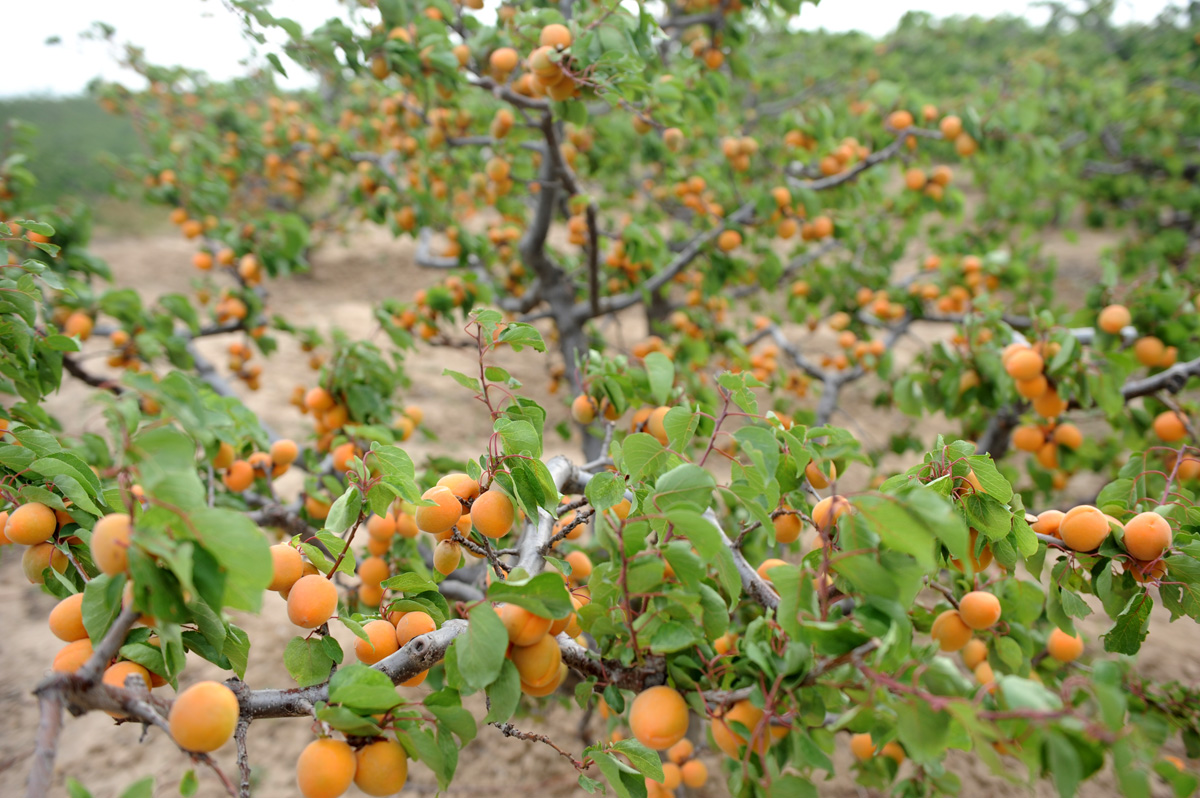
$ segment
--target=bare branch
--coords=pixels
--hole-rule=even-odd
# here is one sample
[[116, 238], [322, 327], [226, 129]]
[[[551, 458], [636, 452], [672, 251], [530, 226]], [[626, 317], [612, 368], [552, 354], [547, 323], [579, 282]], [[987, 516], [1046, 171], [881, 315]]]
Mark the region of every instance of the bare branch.
[[1172, 393], [1177, 393], [1182, 390], [1191, 377], [1200, 376], [1200, 358], [1177, 364], [1159, 373], [1143, 379], [1127, 382], [1121, 389], [1122, 394], [1126, 401], [1135, 398], [1152, 394], [1162, 390]]
[[863, 172], [897, 155], [910, 137], [918, 136], [932, 138], [942, 138], [940, 132], [913, 128], [906, 128], [898, 132], [896, 139], [890, 144], [882, 149], [872, 153], [843, 172], [814, 180], [801, 180], [790, 178], [791, 184], [797, 188], [816, 191], [832, 188], [854, 180]]

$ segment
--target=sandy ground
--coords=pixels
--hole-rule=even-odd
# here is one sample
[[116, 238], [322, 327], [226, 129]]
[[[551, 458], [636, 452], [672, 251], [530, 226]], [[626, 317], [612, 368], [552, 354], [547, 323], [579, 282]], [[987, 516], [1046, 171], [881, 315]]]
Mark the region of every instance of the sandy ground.
[[[299, 324], [340, 327], [356, 338], [374, 334], [370, 306], [384, 296], [404, 297], [441, 276], [414, 268], [411, 244], [368, 233], [355, 238], [353, 246], [330, 245], [317, 256], [314, 274], [271, 285], [271, 308]], [[6, 551], [0, 562], [0, 723], [0, 798], [22, 794], [38, 713], [30, 692], [58, 644], [44, 622], [54, 600], [24, 582], [16, 558]], [[54, 795], [66, 795], [65, 779], [79, 778], [97, 798], [115, 798], [136, 779], [149, 773], [157, 777], [156, 795], [171, 796], [189, 761], [153, 731], [140, 742], [140, 728], [114, 725], [107, 717], [95, 713], [80, 719], [68, 718], [59, 751]], [[462, 754], [458, 775], [448, 795], [520, 794], [551, 797], [582, 794], [570, 765], [547, 746], [507, 739], [487, 727]], [[491, 428], [471, 394], [440, 375], [445, 367], [469, 372], [475, 363], [471, 351], [426, 348], [411, 356], [406, 365], [414, 383], [405, 400], [423, 406], [430, 426], [442, 433], [438, 442], [414, 438], [407, 447], [417, 461], [432, 453], [470, 455]], [[190, 245], [174, 236], [98, 240], [94, 250], [111, 264], [120, 284], [136, 287], [147, 300], [166, 292], [191, 290]], [[295, 796], [294, 761], [312, 734], [307, 722], [295, 719], [255, 722], [249, 739], [257, 797]], [[313, 383], [305, 354], [285, 339], [281, 351], [266, 364], [262, 391], [244, 394], [246, 403], [281, 434], [304, 437], [307, 423], [287, 402], [295, 382]], [[253, 640], [247, 679], [252, 686], [283, 686], [290, 683], [279, 654], [294, 631], [286, 619], [283, 602], [270, 595], [262, 615], [238, 618]], [[1185, 622], [1168, 629], [1164, 616], [1156, 611], [1150, 636], [1155, 656], [1143, 658], [1141, 669], [1154, 678], [1197, 682], [1200, 673], [1194, 654], [1200, 642], [1200, 630]], [[967, 798], [1054, 794], [1047, 784], [1032, 789], [994, 776], [970, 755], [953, 754], [949, 766], [962, 777]], [[517, 721], [519, 727], [547, 734], [575, 754], [583, 748], [577, 711], [554, 706]], [[1050, 249], [1060, 260], [1063, 277], [1078, 282], [1095, 273], [1096, 255], [1112, 238], [1086, 234], [1078, 244], [1051, 242]], [[891, 429], [896, 417], [871, 408], [870, 399], [878, 387], [865, 382], [846, 395], [845, 416], [834, 421], [867, 430]], [[70, 385], [51, 402], [53, 412], [73, 420], [72, 431], [103, 428], [102, 421], [77, 385]], [[547, 359], [533, 355], [503, 353], [497, 358], [537, 396], [545, 395]], [[549, 400], [547, 451], [577, 454], [577, 444], [561, 442], [550, 429], [566, 415], [563, 401]], [[726, 796], [718, 758], [704, 752], [712, 777], [705, 789], [679, 792], [694, 798]], [[820, 785], [820, 795], [836, 798], [869, 795], [844, 774]], [[437, 783], [423, 765], [413, 764], [406, 793], [433, 794]], [[633, 342], [644, 334], [644, 322], [632, 315], [621, 321], [623, 341]], [[1110, 773], [1085, 786], [1084, 796], [1117, 794]], [[221, 677], [213, 666], [194, 659], [184, 681]], [[202, 349], [221, 365], [227, 340], [206, 340]], [[200, 796], [224, 794], [210, 773], [201, 771]], [[215, 755], [225, 770], [236, 771], [232, 743]], [[927, 437], [942, 423], [934, 417], [916, 422], [916, 430]], [[834, 761], [842, 771], [850, 766], [846, 748], [840, 745]], [[598, 717], [583, 737], [592, 741], [604, 733]], [[921, 344], [910, 340], [900, 350], [909, 358]], [[484, 715], [480, 702], [468, 702], [478, 719]], [[927, 340], [938, 332], [920, 329], [920, 338]], [[1157, 784], [1154, 795], [1168, 795], [1163, 784]], [[1087, 627], [1093, 640], [1103, 627]]]

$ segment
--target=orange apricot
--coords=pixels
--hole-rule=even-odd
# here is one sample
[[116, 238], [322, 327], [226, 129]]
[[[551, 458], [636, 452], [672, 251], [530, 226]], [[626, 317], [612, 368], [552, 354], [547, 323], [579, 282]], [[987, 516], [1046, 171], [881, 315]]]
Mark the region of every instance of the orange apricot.
[[128, 566], [128, 554], [133, 531], [130, 516], [123, 513], [114, 513], [105, 516], [98, 520], [94, 527], [91, 540], [91, 551], [94, 562], [104, 573], [113, 576], [125, 572]]
[[[719, 717], [713, 719], [710, 729], [714, 744], [732, 758], [740, 758], [742, 754], [741, 749], [747, 745], [747, 739], [742, 732], [733, 728], [730, 724], [739, 722], [752, 736], [762, 720], [764, 712], [746, 700], [737, 702]], [[786, 735], [786, 729], [779, 727], [772, 727], [768, 733], [758, 735], [754, 747], [754, 752], [763, 757], [767, 749], [773, 741]]]
[[236, 696], [226, 685], [213, 681], [201, 681], [189, 687], [177, 695], [171, 707], [168, 717], [169, 730], [176, 743], [186, 750], [200, 752], [216, 751], [232, 737], [239, 715], [239, 704]]
[[270, 458], [274, 465], [289, 465], [295, 461], [299, 454], [299, 449], [296, 443], [289, 439], [279, 439], [272, 443], [269, 450]]
[[354, 783], [362, 792], [372, 796], [389, 796], [400, 792], [405, 785], [408, 771], [407, 756], [403, 747], [396, 740], [386, 739], [369, 743], [355, 753], [356, 765]]
[[810, 461], [805, 468], [805, 474], [810, 484], [817, 489], [824, 489], [828, 487], [831, 482], [836, 481], [838, 475], [836, 465], [830, 461], [824, 469], [815, 461]]
[[1167, 519], [1155, 512], [1143, 512], [1128, 521], [1124, 526], [1124, 547], [1136, 560], [1149, 561], [1159, 558], [1170, 545], [1172, 537], [1172, 529]]
[[1153, 429], [1156, 435], [1163, 441], [1167, 443], [1173, 443], [1181, 440], [1186, 436], [1187, 432], [1185, 419], [1180, 413], [1170, 410], [1159, 414], [1153, 421]]
[[688, 706], [680, 693], [668, 686], [661, 685], [646, 689], [639, 693], [632, 702], [629, 717], [630, 728], [638, 741], [654, 750], [666, 750], [680, 741], [686, 734], [689, 721]]
[[528, 646], [514, 646], [509, 656], [519, 672], [521, 684], [537, 689], [543, 687], [558, 678], [561, 661], [561, 652], [557, 640], [545, 634], [537, 642]]
[[45, 542], [53, 535], [57, 527], [57, 519], [54, 510], [43, 504], [36, 502], [29, 502], [18, 507], [10, 512], [5, 529], [5, 535], [13, 543], [29, 546]]
[[450, 473], [438, 480], [437, 485], [448, 488], [459, 499], [463, 501], [470, 501], [480, 495], [480, 487], [478, 482], [464, 473]]
[[964, 596], [960, 602], [959, 613], [962, 620], [971, 629], [980, 630], [989, 628], [999, 621], [1001, 614], [1001, 608], [999, 600], [995, 595], [982, 591], [971, 591]]
[[681, 765], [692, 757], [694, 753], [694, 746], [692, 742], [685, 737], [667, 750], [668, 761]]
[[961, 650], [960, 655], [965, 666], [972, 671], [981, 663], [986, 661], [988, 655], [987, 646], [983, 641], [977, 638], [972, 638]]
[[300, 792], [305, 798], [337, 798], [345, 793], [355, 779], [357, 764], [355, 753], [346, 742], [326, 738], [313, 741], [304, 748], [297, 761], [297, 781]]
[[462, 549], [458, 543], [448, 539], [438, 541], [433, 554], [433, 568], [444, 576], [448, 576], [460, 567], [462, 559]]
[[819, 530], [826, 530], [843, 515], [852, 510], [852, 506], [844, 496], [834, 495], [819, 500], [813, 507], [812, 520]]
[[308, 575], [302, 577], [291, 586], [287, 600], [288, 616], [292, 623], [303, 628], [311, 629], [316, 628], [327, 622], [337, 610], [338, 596], [337, 590], [331, 581], [320, 575]]
[[1031, 380], [1040, 375], [1044, 369], [1044, 361], [1041, 355], [1031, 349], [1024, 349], [1015, 352], [1008, 358], [1004, 365], [1007, 373], [1016, 380]]
[[795, 542], [799, 537], [801, 530], [801, 522], [799, 516], [791, 513], [787, 513], [774, 517], [773, 522], [775, 531], [776, 541], [783, 544], [789, 544]]
[[668, 441], [668, 437], [664, 423], [665, 417], [671, 408], [663, 406], [655, 409], [650, 413], [645, 423], [645, 431], [655, 437], [664, 447]]
[[233, 446], [223, 441], [219, 443], [218, 450], [211, 462], [214, 469], [221, 470], [227, 469], [233, 462], [236, 456]]
[[390, 574], [389, 567], [386, 561], [379, 557], [372, 556], [363, 559], [358, 565], [358, 573], [364, 584], [374, 587], [379, 587], [381, 582], [387, 579]]
[[1045, 434], [1039, 426], [1031, 424], [1017, 427], [1014, 431], [1012, 437], [1013, 446], [1020, 451], [1036, 452], [1045, 444]]
[[1058, 537], [1060, 532], [1061, 523], [1065, 515], [1062, 511], [1051, 509], [1044, 511], [1038, 515], [1037, 521], [1031, 525], [1032, 529], [1037, 533]]
[[422, 611], [412, 611], [406, 613], [396, 621], [396, 628], [395, 632], [398, 646], [403, 647], [415, 637], [432, 632], [436, 630], [436, 624], [430, 615]]
[[965, 622], [958, 611], [952, 609], [941, 613], [935, 620], [931, 628], [931, 636], [939, 645], [941, 652], [954, 652], [962, 649], [972, 637], [972, 630]]
[[512, 603], [501, 605], [498, 613], [508, 633], [509, 642], [517, 646], [530, 646], [535, 644], [545, 637], [552, 624], [551, 619], [541, 617], [522, 607]]
[[1053, 439], [1055, 443], [1066, 447], [1073, 450], [1077, 449], [1083, 444], [1083, 433], [1075, 425], [1068, 423], [1064, 423], [1056, 426], [1053, 433]]
[[580, 424], [585, 425], [591, 424], [594, 420], [597, 413], [598, 407], [595, 399], [585, 394], [581, 394], [572, 401], [570, 412], [573, 420]]
[[1056, 627], [1049, 636], [1047, 642], [1047, 651], [1050, 657], [1062, 663], [1068, 663], [1076, 659], [1084, 652], [1084, 642], [1080, 636], [1072, 636]]
[[385, 541], [390, 539], [396, 533], [396, 521], [389, 515], [385, 515], [381, 516], [372, 514], [367, 520], [367, 530], [369, 535], [374, 538]]
[[270, 546], [273, 568], [272, 579], [268, 589], [276, 591], [289, 590], [304, 574], [304, 563], [299, 551], [287, 544], [282, 543]]
[[859, 733], [851, 735], [850, 746], [850, 750], [857, 760], [862, 761], [867, 761], [873, 758], [875, 754], [875, 746], [872, 738], [869, 733]]
[[377, 619], [365, 623], [362, 627], [369, 640], [356, 639], [355, 646], [355, 653], [360, 662], [369, 665], [373, 665], [398, 650], [399, 646], [396, 636], [396, 631], [392, 624], [385, 620]]
[[1059, 535], [1066, 545], [1075, 551], [1084, 552], [1094, 551], [1110, 533], [1109, 520], [1101, 511], [1091, 505], [1080, 505], [1067, 512], [1061, 521], [1059, 528]]
[[235, 460], [229, 467], [223, 477], [223, 482], [230, 491], [237, 492], [242, 492], [250, 488], [255, 478], [253, 466], [245, 460]]
[[470, 519], [475, 528], [486, 537], [496, 540], [505, 536], [512, 528], [515, 518], [515, 509], [510, 498], [499, 490], [493, 489], [480, 494], [473, 502], [470, 512]]
[[689, 788], [696, 789], [703, 787], [707, 783], [708, 777], [708, 769], [704, 762], [698, 759], [691, 759], [680, 766], [682, 783]]
[[73, 673], [79, 670], [88, 660], [92, 656], [93, 648], [90, 639], [85, 638], [69, 643], [58, 651], [52, 662], [51, 669], [56, 672], [68, 672]]
[[543, 27], [539, 37], [539, 45], [562, 49], [570, 46], [572, 41], [572, 36], [569, 29], [564, 25], [556, 23], [552, 23]]
[[28, 581], [33, 584], [43, 584], [43, 573], [47, 568], [51, 568], [61, 574], [65, 572], [68, 562], [66, 555], [52, 544], [47, 542], [33, 545], [26, 548], [22, 556], [21, 564], [22, 570]]
[[85, 639], [88, 635], [83, 623], [82, 614], [83, 593], [75, 593], [61, 600], [50, 613], [48, 620], [49, 627], [52, 633], [61, 640], [69, 642]]
[[1129, 326], [1132, 322], [1132, 317], [1130, 312], [1124, 305], [1113, 304], [1104, 308], [1098, 316], [1097, 325], [1105, 332], [1111, 334], [1119, 334], [1124, 327]]
[[419, 529], [434, 534], [439, 534], [450, 530], [458, 521], [462, 513], [462, 506], [460, 500], [449, 487], [438, 485], [428, 490], [422, 495], [422, 499], [434, 502], [432, 506], [420, 506], [416, 508], [415, 519]]

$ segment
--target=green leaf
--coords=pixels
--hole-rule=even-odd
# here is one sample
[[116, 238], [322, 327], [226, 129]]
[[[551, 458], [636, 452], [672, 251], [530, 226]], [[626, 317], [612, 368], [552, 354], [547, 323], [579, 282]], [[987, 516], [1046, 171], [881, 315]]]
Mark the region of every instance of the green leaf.
[[320, 639], [311, 638], [307, 639], [298, 636], [291, 639], [285, 648], [284, 657], [284, 664], [292, 678], [302, 687], [323, 683], [328, 679], [334, 662], [325, 650]]
[[1105, 651], [1130, 655], [1136, 654], [1148, 634], [1149, 620], [1154, 601], [1149, 592], [1139, 592], [1132, 597], [1125, 609], [1117, 619], [1115, 625], [1103, 636]]
[[189, 769], [184, 774], [180, 781], [179, 788], [179, 794], [185, 798], [189, 798], [194, 795], [198, 788], [199, 782], [194, 769]]
[[607, 471], [603, 471], [594, 475], [585, 488], [585, 496], [590, 504], [597, 512], [601, 512], [618, 504], [624, 499], [625, 489], [624, 480], [617, 474]]
[[487, 597], [490, 601], [516, 604], [543, 618], [561, 619], [569, 616], [575, 609], [561, 576], [547, 571], [527, 580], [494, 581], [487, 591]]
[[155, 780], [154, 777], [146, 777], [134, 783], [125, 789], [121, 794], [120, 798], [153, 798]]
[[622, 470], [629, 475], [630, 479], [636, 482], [666, 467], [672, 456], [657, 439], [647, 433], [635, 433], [625, 438], [622, 444]]
[[899, 739], [908, 755], [915, 761], [922, 764], [930, 764], [940, 760], [944, 753], [952, 725], [957, 723], [946, 712], [932, 710], [927, 704], [919, 702], [897, 704], [896, 708]]
[[683, 463], [660, 476], [655, 485], [655, 494], [651, 500], [651, 504], [660, 511], [668, 511], [672, 508], [681, 506], [701, 512], [708, 508], [712, 500], [712, 492], [716, 485], [715, 479], [710, 472], [692, 463]]
[[478, 379], [469, 376], [457, 371], [447, 368], [443, 370], [442, 375], [451, 377], [462, 386], [477, 393], [482, 392], [482, 387]]
[[507, 630], [498, 615], [489, 603], [484, 602], [475, 606], [469, 613], [469, 622], [466, 634], [457, 637], [453, 644], [457, 650], [457, 665], [465, 685], [472, 692], [482, 689], [493, 682], [500, 674], [508, 646]]
[[675, 509], [668, 514], [668, 520], [675, 525], [677, 533], [683, 535], [696, 549], [702, 559], [715, 565], [721, 583], [730, 597], [735, 598], [741, 594], [741, 579], [731, 553], [722, 540], [722, 531], [707, 518], [691, 510]]
[[98, 644], [122, 609], [122, 595], [125, 581], [123, 577], [114, 578], [107, 575], [101, 574], [88, 582], [83, 591], [84, 596], [81, 608], [84, 626], [93, 644]]
[[350, 528], [359, 518], [362, 508], [362, 496], [358, 489], [351, 484], [346, 490], [332, 505], [325, 522], [325, 531], [335, 535], [340, 535]]
[[355, 663], [339, 669], [329, 681], [329, 695], [330, 703], [336, 703], [363, 714], [376, 714], [384, 712], [398, 705], [401, 699], [389, 677], [381, 671], [363, 664]]
[[539, 352], [544, 352], [546, 348], [542, 337], [536, 328], [529, 324], [517, 322], [509, 322], [499, 336], [499, 342], [509, 344], [515, 352], [527, 346]]
[[437, 590], [437, 585], [430, 579], [416, 572], [408, 572], [390, 578], [382, 582], [381, 586], [394, 592], [407, 593], [418, 593]]
[[73, 778], [68, 778], [66, 782], [66, 787], [69, 798], [93, 798], [92, 793], [86, 789], [83, 785]]
[[226, 576], [224, 603], [227, 607], [255, 612], [260, 610], [263, 594], [273, 577], [273, 563], [267, 538], [252, 520], [243, 513], [227, 509], [203, 507], [188, 514], [197, 541], [221, 564]]
[[625, 755], [633, 767], [644, 776], [656, 782], [661, 782], [663, 778], [662, 762], [657, 752], [653, 751], [635, 739], [628, 738], [619, 741], [613, 745], [612, 749]]
[[490, 703], [490, 708], [484, 720], [485, 724], [506, 722], [516, 710], [520, 700], [521, 693], [519, 672], [511, 661], [505, 658], [502, 663], [499, 675], [491, 684], [487, 686], [486, 693]]
[[650, 352], [644, 359], [647, 375], [650, 385], [651, 394], [656, 402], [660, 405], [665, 405], [669, 397], [675, 378], [675, 368], [672, 360], [660, 352]]

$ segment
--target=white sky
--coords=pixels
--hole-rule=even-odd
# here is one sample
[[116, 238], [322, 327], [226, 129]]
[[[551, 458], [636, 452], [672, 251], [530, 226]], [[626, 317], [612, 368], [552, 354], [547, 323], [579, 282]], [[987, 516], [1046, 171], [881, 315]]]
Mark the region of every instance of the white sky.
[[[97, 20], [116, 27], [116, 42], [142, 45], [151, 63], [201, 69], [218, 80], [245, 73], [243, 62], [251, 53], [251, 45], [241, 34], [239, 20], [218, 0], [119, 0], [110, 3], [93, 0], [42, 0], [9, 4], [2, 17], [8, 34], [0, 46], [0, 73], [7, 77], [0, 85], [0, 96], [79, 94], [90, 80], [98, 76], [139, 86], [136, 76], [117, 67], [111, 49], [103, 43], [79, 40], [79, 34]], [[1035, 21], [1045, 20], [1045, 12], [1030, 8], [1028, 0], [824, 0], [819, 6], [803, 5], [798, 25], [804, 29], [861, 30], [878, 37], [892, 29], [906, 10], [922, 10], [940, 17], [968, 12], [990, 17], [1006, 13], [1027, 15]], [[292, 17], [308, 31], [345, 8], [334, 0], [274, 0], [273, 11], [278, 15]], [[1170, 0], [1119, 0], [1117, 22], [1152, 20]], [[61, 44], [45, 45], [46, 38], [60, 36]], [[487, 8], [495, 7], [495, 0], [487, 0]]]

